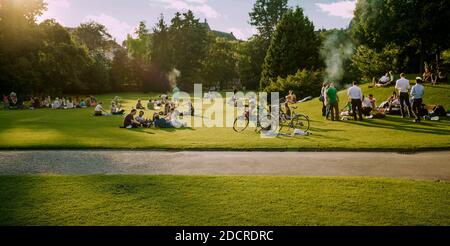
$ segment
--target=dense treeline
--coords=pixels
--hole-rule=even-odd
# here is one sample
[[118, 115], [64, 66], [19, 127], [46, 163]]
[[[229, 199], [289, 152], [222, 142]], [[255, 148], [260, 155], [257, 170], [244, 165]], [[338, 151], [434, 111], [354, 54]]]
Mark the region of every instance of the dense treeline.
[[46, 10], [45, 0], [2, 0], [0, 7], [0, 93], [13, 91], [28, 95], [71, 93], [82, 93], [91, 94], [117, 91], [168, 91], [174, 86], [176, 81], [169, 81], [169, 74], [176, 71], [179, 76], [175, 84], [186, 91], [192, 89], [194, 83], [201, 83], [206, 87], [223, 89], [235, 87], [284, 92], [292, 88], [298, 95], [316, 95], [323, 81], [346, 82], [357, 79], [370, 79], [375, 76], [379, 76], [389, 70], [416, 73], [421, 73], [425, 62], [433, 63], [441, 69], [448, 65], [450, 36], [445, 20], [450, 19], [450, 2], [445, 0], [421, 1], [361, 0], [357, 2], [355, 16], [347, 30], [315, 30], [313, 23], [305, 16], [302, 9], [288, 7], [287, 0], [256, 0], [254, 7], [249, 14], [251, 23], [259, 32], [247, 41], [239, 41], [218, 35], [209, 29], [208, 24], [197, 19], [191, 11], [176, 14], [168, 21], [162, 15], [151, 28], [142, 21], [135, 32], [127, 37], [123, 44], [117, 44], [103, 25], [93, 22], [82, 23], [77, 28], [67, 28], [50, 19], [37, 24], [36, 18]]

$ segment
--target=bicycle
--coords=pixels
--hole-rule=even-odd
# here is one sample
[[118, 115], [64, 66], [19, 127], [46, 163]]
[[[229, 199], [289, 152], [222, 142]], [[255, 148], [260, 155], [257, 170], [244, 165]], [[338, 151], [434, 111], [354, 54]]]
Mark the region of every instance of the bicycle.
[[[308, 115], [302, 114], [298, 114], [292, 111], [291, 110], [291, 115], [288, 115], [284, 112], [280, 111], [279, 117], [278, 132], [285, 133], [282, 131], [287, 129], [291, 134], [296, 128], [304, 132], [308, 132], [310, 128], [310, 120]], [[237, 117], [234, 122], [233, 126], [233, 130], [238, 133], [242, 132], [248, 128], [250, 121], [250, 112], [246, 104], [246, 110], [243, 115]], [[266, 126], [262, 126], [258, 118], [255, 131], [259, 132], [262, 130], [270, 129], [272, 124], [270, 120], [275, 117], [271, 113], [268, 117], [269, 122]], [[311, 99], [313, 97], [308, 97], [298, 102], [302, 103]], [[298, 107], [291, 107], [295, 110]]]

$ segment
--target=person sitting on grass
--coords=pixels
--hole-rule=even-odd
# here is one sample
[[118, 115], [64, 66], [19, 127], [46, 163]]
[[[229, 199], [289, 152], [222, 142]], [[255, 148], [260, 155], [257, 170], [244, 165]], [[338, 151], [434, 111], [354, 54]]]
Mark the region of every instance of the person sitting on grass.
[[163, 112], [158, 112], [160, 113], [155, 113], [153, 118], [153, 122], [155, 127], [163, 129], [166, 128], [171, 128], [173, 127], [171, 123], [170, 125], [170, 121], [169, 123], [164, 116]]
[[75, 107], [74, 103], [71, 97], [69, 97], [66, 103], [66, 108], [69, 109], [74, 109]]
[[61, 107], [61, 102], [59, 98], [60, 97], [56, 97], [54, 102], [52, 104], [52, 109], [60, 109]]
[[96, 96], [91, 96], [93, 95], [89, 96], [90, 100], [90, 106], [92, 107], [96, 107], [97, 105], [97, 101], [95, 97]]
[[180, 114], [177, 110], [176, 111], [174, 107], [172, 108], [170, 113], [166, 119], [173, 128], [182, 128], [187, 126], [187, 123], [180, 120], [178, 117]]
[[84, 99], [81, 99], [80, 104], [79, 102], [79, 107], [82, 108], [87, 108], [87, 105]]
[[4, 109], [9, 109], [9, 97], [7, 95], [3, 95], [3, 103]]
[[150, 98], [147, 104], [147, 109], [150, 110], [155, 110], [155, 104], [153, 100], [151, 99]]
[[102, 102], [99, 102], [96, 106], [94, 112], [94, 116], [103, 116], [107, 115], [106, 111], [103, 109]]
[[123, 127], [127, 129], [136, 128], [138, 128], [140, 125], [140, 123], [136, 121], [135, 122], [134, 115], [136, 115], [137, 111], [138, 110], [134, 109], [124, 118], [124, 123]]
[[370, 99], [364, 96], [363, 95], [362, 108], [362, 112], [364, 116], [370, 116], [372, 111], [373, 111], [374, 108], [373, 107], [372, 103]]
[[45, 108], [49, 108], [50, 106], [50, 104], [51, 100], [49, 95], [48, 97], [44, 97], [44, 98], [41, 102], [41, 107]]
[[80, 104], [79, 98], [80, 97], [76, 96], [73, 101], [73, 104], [74, 108], [80, 108], [80, 107], [79, 103]]
[[145, 114], [144, 111], [140, 111], [138, 116], [134, 120], [140, 124], [140, 126], [148, 128], [151, 126], [151, 121], [145, 118], [144, 115]]
[[142, 104], [140, 99], [139, 98], [136, 105], [136, 109], [139, 110], [144, 110], [145, 109], [143, 105]]
[[125, 110], [119, 108], [116, 104], [117, 103], [113, 101], [111, 107], [111, 114], [114, 115], [123, 115], [125, 111]]

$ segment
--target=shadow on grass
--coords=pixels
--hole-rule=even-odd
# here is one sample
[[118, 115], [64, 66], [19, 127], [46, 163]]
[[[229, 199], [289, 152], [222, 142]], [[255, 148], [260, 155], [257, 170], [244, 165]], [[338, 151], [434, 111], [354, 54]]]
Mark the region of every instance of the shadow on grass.
[[363, 126], [379, 128], [417, 133], [429, 134], [438, 135], [450, 135], [450, 130], [446, 129], [438, 128], [441, 127], [448, 127], [448, 122], [445, 118], [443, 121], [431, 122], [424, 121], [421, 123], [412, 123], [413, 119], [404, 119], [393, 117], [388, 116], [387, 118], [383, 119], [371, 119], [362, 121], [345, 121], [349, 124]]

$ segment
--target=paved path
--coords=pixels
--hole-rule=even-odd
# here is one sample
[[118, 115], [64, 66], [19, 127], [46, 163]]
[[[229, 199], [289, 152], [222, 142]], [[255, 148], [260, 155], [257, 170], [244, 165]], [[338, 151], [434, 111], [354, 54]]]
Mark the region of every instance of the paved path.
[[354, 152], [175, 152], [153, 151], [0, 151], [0, 175], [39, 174], [60, 174], [73, 175], [96, 174], [163, 174], [186, 175], [242, 175], [301, 176], [356, 176], [387, 177], [438, 180], [445, 180], [450, 181], [450, 151], [434, 152], [428, 152], [413, 154]]

